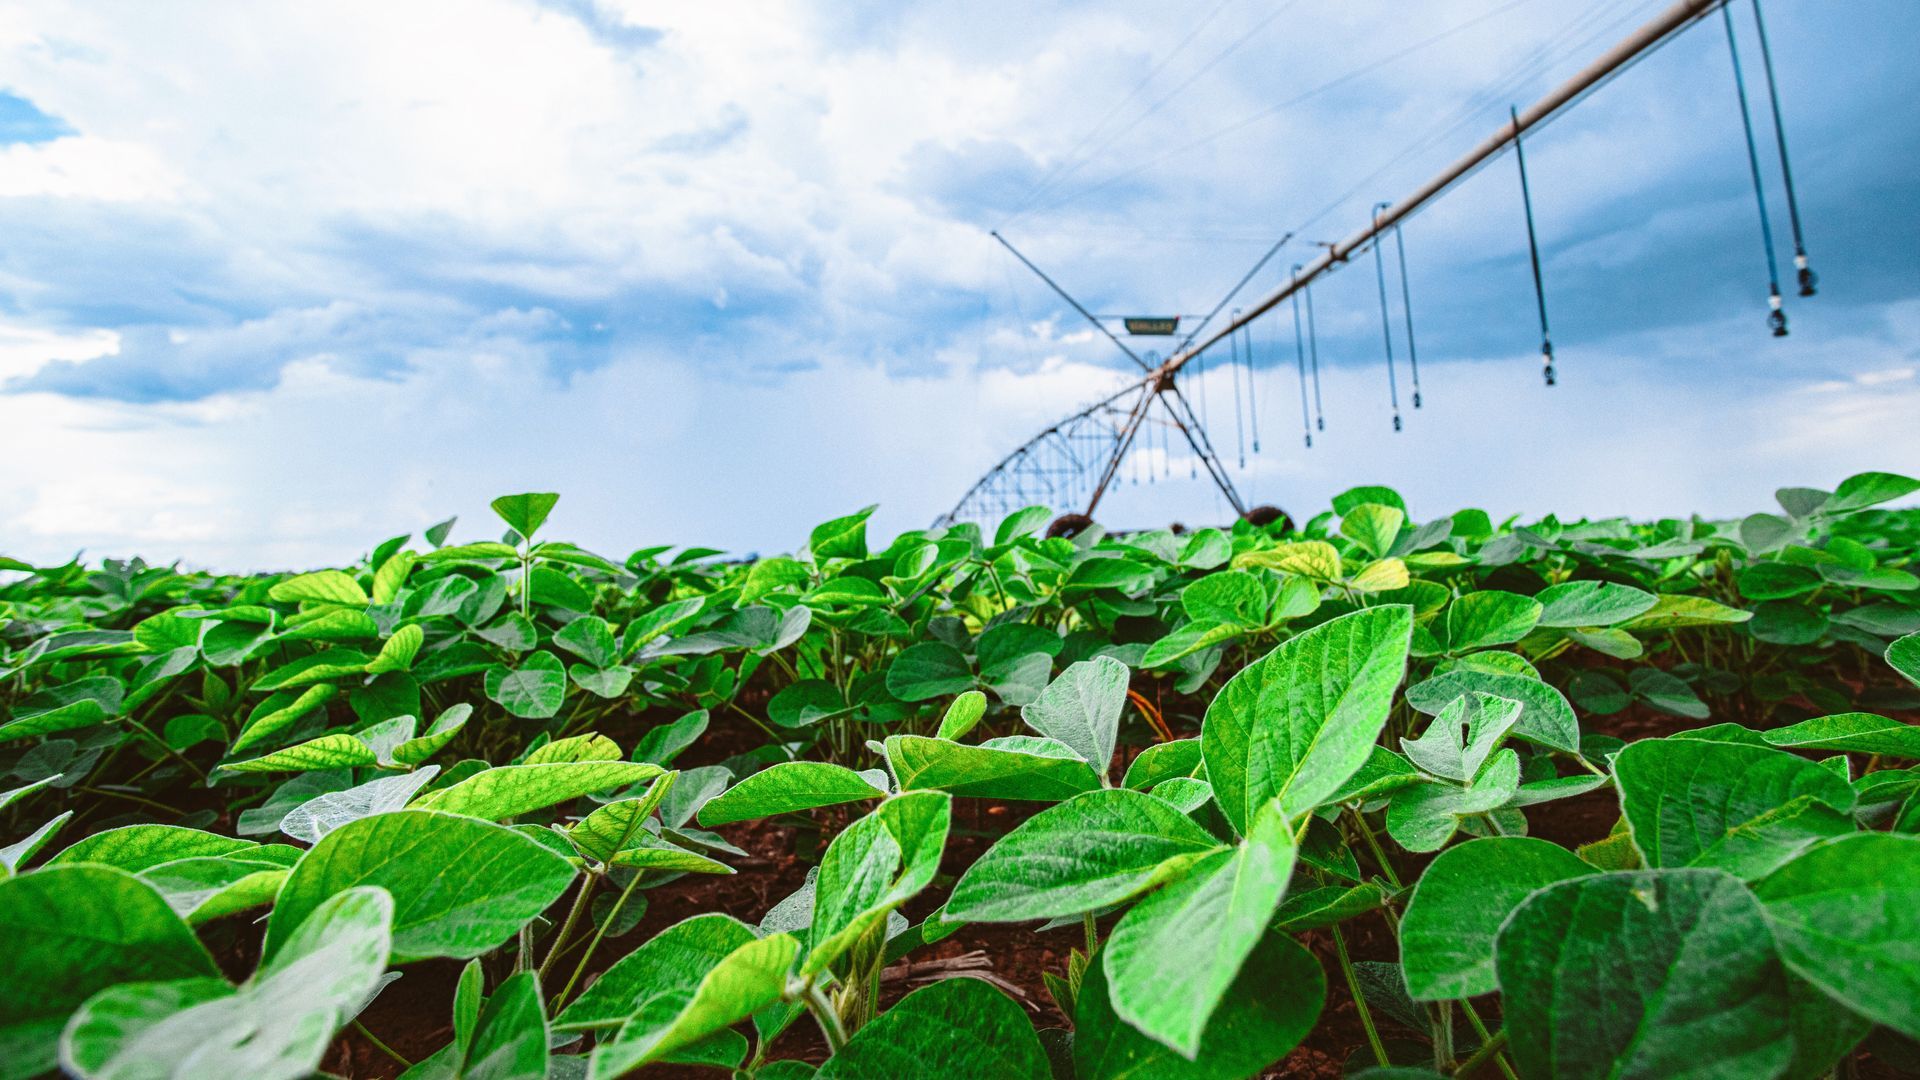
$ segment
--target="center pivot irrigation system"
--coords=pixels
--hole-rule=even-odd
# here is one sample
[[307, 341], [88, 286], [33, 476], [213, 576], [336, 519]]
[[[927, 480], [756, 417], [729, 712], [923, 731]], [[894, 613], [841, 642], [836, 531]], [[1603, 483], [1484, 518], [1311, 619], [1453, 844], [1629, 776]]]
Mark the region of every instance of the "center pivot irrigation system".
[[[1383, 243], [1390, 233], [1395, 240], [1413, 408], [1422, 402], [1401, 223], [1511, 148], [1517, 162], [1541, 338], [1542, 375], [1547, 386], [1555, 385], [1555, 356], [1522, 137], [1565, 111], [1631, 65], [1719, 10], [1733, 56], [1733, 71], [1769, 276], [1768, 324], [1775, 337], [1788, 334], [1762, 169], [1729, 0], [1677, 0], [1530, 106], [1510, 109], [1509, 122], [1398, 202], [1376, 204], [1369, 223], [1342, 241], [1319, 244], [1321, 255], [1293, 268], [1284, 283], [1248, 306], [1234, 309], [1225, 323], [1203, 337], [1208, 327], [1294, 236], [1281, 236], [1165, 359], [1138, 353], [1107, 325], [1116, 317], [1093, 314], [995, 230], [992, 236], [1141, 369], [1140, 378], [1035, 435], [986, 472], [936, 524], [970, 521], [990, 522], [1027, 505], [1082, 506], [1089, 520], [1132, 453], [1157, 450], [1161, 467], [1181, 443], [1205, 472], [1236, 514], [1264, 523], [1281, 515], [1272, 507], [1248, 508], [1209, 436], [1207, 425], [1181, 390], [1178, 378], [1190, 365], [1203, 375], [1206, 353], [1224, 340], [1230, 345], [1237, 443], [1243, 469], [1248, 428], [1256, 454], [1260, 445], [1254, 399], [1249, 325], [1291, 300], [1305, 447], [1311, 448], [1314, 431], [1324, 430], [1311, 283], [1371, 248], [1376, 272], [1395, 432], [1402, 428]], [[1760, 0], [1751, 0], [1791, 225], [1800, 295], [1813, 296], [1817, 280], [1808, 263]], [[1122, 328], [1130, 336], [1173, 335], [1183, 316], [1125, 317]], [[1072, 531], [1080, 515], [1070, 513], [1055, 523]], [[1244, 365], [1246, 412], [1242, 411], [1241, 369]]]

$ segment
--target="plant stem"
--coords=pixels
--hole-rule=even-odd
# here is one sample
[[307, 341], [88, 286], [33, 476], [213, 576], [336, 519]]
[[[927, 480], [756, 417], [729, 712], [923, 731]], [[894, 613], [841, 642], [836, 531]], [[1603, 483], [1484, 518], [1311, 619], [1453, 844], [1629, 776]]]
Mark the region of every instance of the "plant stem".
[[1374, 834], [1366, 822], [1363, 814], [1357, 809], [1352, 812], [1353, 818], [1367, 845], [1391, 885], [1397, 890], [1401, 888], [1401, 883], [1395, 870], [1379, 844]]
[[73, 790], [88, 794], [121, 799], [173, 815], [177, 817], [182, 815], [182, 811], [151, 799], [127, 793], [83, 785], [76, 785]]
[[555, 961], [569, 941], [591, 898], [593, 890], [599, 879], [597, 875], [589, 873], [582, 880], [575, 899], [559, 932], [549, 949], [538, 970], [536, 978], [543, 986]]
[[810, 984], [805, 991], [803, 1002], [807, 1010], [820, 1028], [827, 1043], [830, 1055], [837, 1054], [847, 1041], [847, 1035], [841, 1020], [832, 1005], [825, 997], [817, 985]]
[[561, 992], [552, 1002], [555, 1013], [567, 999], [584, 972], [592, 956], [609, 928], [617, 919], [644, 876], [644, 871], [635, 871], [633, 877], [622, 892], [608, 915], [600, 924]]
[[1083, 925], [1087, 948], [1087, 954], [1090, 958], [1098, 949], [1099, 941], [1097, 922], [1094, 912], [1088, 912], [1083, 915]]
[[1366, 1034], [1368, 1042], [1379, 1066], [1388, 1067], [1390, 1063], [1357, 979], [1340, 928], [1336, 925], [1330, 928], [1336, 947], [1339, 962], [1352, 999]]
[[1430, 1004], [1430, 1017], [1434, 1054], [1434, 1066], [1436, 1071], [1444, 1072], [1454, 1064], [1454, 1055], [1452, 1025], [1453, 1019], [1450, 1001], [1442, 1000]]
[[412, 1069], [413, 1063], [398, 1053], [377, 1037], [360, 1020], [354, 1019], [351, 1025], [359, 1034], [376, 1048], [397, 1063], [404, 1069]]
[[129, 717], [125, 721], [127, 725], [139, 731], [149, 739], [166, 755], [175, 759], [198, 777], [204, 786], [208, 780], [207, 774], [179, 752], [175, 750], [142, 723]]
[[1486, 1040], [1482, 1044], [1453, 1074], [1457, 1077], [1465, 1077], [1485, 1063], [1490, 1058], [1497, 1058], [1507, 1041], [1507, 1030], [1503, 1027]]
[[[1483, 1044], [1490, 1040], [1491, 1036], [1469, 1000], [1461, 999], [1461, 1005], [1471, 1025]], [[1494, 1060], [1507, 1080], [1518, 1080], [1517, 1075], [1504, 1054], [1496, 1053]]]

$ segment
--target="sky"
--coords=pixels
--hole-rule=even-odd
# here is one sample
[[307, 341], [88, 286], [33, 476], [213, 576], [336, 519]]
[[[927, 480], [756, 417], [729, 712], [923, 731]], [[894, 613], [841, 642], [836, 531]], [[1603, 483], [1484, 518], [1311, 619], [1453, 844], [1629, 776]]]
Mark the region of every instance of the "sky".
[[[1203, 0], [642, 3], [638, 0], [433, 0], [295, 5], [18, 0], [0, 11], [0, 550], [35, 562], [131, 555], [235, 571], [344, 564], [383, 539], [458, 514], [457, 538], [495, 535], [486, 501], [516, 490], [560, 491], [552, 532], [614, 556], [662, 542], [766, 553], [797, 548], [813, 524], [877, 502], [876, 536], [925, 526], [1029, 435], [1125, 383], [1130, 364], [991, 239], [996, 227], [1096, 313], [1204, 313], [1279, 236], [1295, 236], [1238, 300], [1269, 291], [1320, 242], [1345, 236], [1653, 13], [1661, 0]], [[1374, 270], [1364, 258], [1314, 285], [1326, 429], [1304, 448], [1290, 307], [1252, 328], [1250, 411], [1236, 428], [1224, 357], [1186, 383], [1244, 495], [1306, 516], [1355, 483], [1395, 485], [1420, 519], [1475, 505], [1500, 514], [1732, 516], [1770, 508], [1776, 486], [1826, 486], [1863, 469], [1920, 470], [1920, 67], [1920, 7], [1907, 0], [1764, 0], [1817, 297], [1788, 296], [1789, 338], [1765, 331], [1766, 267], [1724, 32], [1717, 15], [1624, 73], [1526, 142], [1560, 380], [1545, 388], [1515, 161], [1504, 155], [1403, 226], [1424, 407], [1411, 410], [1402, 309], [1392, 302], [1405, 430], [1393, 432]], [[1230, 512], [1184, 458], [1143, 446], [1098, 514], [1116, 528], [1219, 522]], [[1793, 253], [1749, 4], [1735, 0], [1779, 259]]]

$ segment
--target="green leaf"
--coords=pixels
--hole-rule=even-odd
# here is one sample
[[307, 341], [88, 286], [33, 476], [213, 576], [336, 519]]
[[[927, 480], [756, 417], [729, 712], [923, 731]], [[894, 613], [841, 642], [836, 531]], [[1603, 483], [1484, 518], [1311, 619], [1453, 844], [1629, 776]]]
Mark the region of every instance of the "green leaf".
[[73, 1074], [100, 1080], [173, 1075], [243, 1076], [259, 1080], [299, 1080], [316, 1070], [334, 1035], [378, 987], [388, 955], [394, 900], [380, 888], [358, 888], [337, 894], [317, 908], [252, 980], [236, 989], [215, 980], [120, 985], [94, 996], [75, 1014], [62, 1040], [62, 1064]]
[[1513, 735], [1539, 745], [1569, 753], [1577, 753], [1580, 739], [1578, 721], [1571, 707], [1558, 690], [1534, 677], [1465, 668], [1456, 668], [1413, 685], [1406, 692], [1406, 701], [1420, 712], [1437, 715], [1456, 699], [1471, 693], [1480, 693], [1521, 702], [1524, 709], [1511, 731]]
[[1789, 982], [1754, 896], [1732, 876], [1712, 869], [1672, 869], [1604, 874], [1562, 881], [1532, 894], [1507, 920], [1497, 939], [1497, 968], [1514, 1062], [1522, 1075], [1564, 1078], [1688, 1077], [1731, 1080], [1778, 1076], [1794, 1055]]
[[1389, 713], [1394, 692], [1404, 673], [1412, 629], [1411, 607], [1393, 605], [1367, 609], [1331, 620], [1293, 637], [1233, 677], [1208, 707], [1202, 729], [1203, 757], [1221, 809], [1236, 829], [1244, 834], [1257, 808], [1279, 796], [1289, 818], [1313, 809], [1337, 790], [1366, 761]]
[[1272, 933], [1261, 936], [1207, 1024], [1198, 1052], [1190, 1059], [1143, 1034], [1115, 1013], [1103, 957], [1088, 965], [1075, 1002], [1073, 1056], [1076, 1080], [1233, 1080], [1262, 1073], [1300, 1043], [1313, 1028], [1325, 1001], [1325, 975], [1319, 960], [1292, 939]]
[[1329, 886], [1287, 895], [1276, 913], [1273, 923], [1274, 929], [1291, 934], [1327, 927], [1379, 909], [1388, 901], [1388, 894], [1383, 886], [1369, 882], [1349, 887]]
[[1768, 744], [1784, 748], [1807, 750], [1835, 750], [1913, 759], [1920, 758], [1920, 727], [1870, 713], [1852, 712], [1819, 717], [1786, 727], [1761, 733]]
[[300, 658], [270, 672], [255, 681], [252, 688], [256, 690], [271, 690], [308, 685], [342, 677], [363, 674], [372, 658], [361, 652], [349, 649], [330, 649]]
[[34, 694], [13, 709], [11, 722], [0, 724], [0, 741], [78, 729], [103, 723], [120, 714], [124, 689], [119, 680], [105, 675], [80, 680]]
[[1447, 608], [1445, 617], [1446, 643], [1450, 652], [1464, 652], [1518, 641], [1532, 631], [1542, 618], [1543, 607], [1540, 601], [1518, 594], [1496, 590], [1484, 590], [1466, 594], [1454, 600]]
[[547, 518], [559, 499], [559, 495], [555, 493], [526, 493], [503, 496], [492, 500], [490, 507], [508, 526], [524, 540], [530, 540]]
[[604, 619], [589, 615], [573, 620], [553, 634], [554, 644], [573, 653], [597, 668], [608, 668], [620, 659], [620, 650], [610, 626]]
[[185, 922], [175, 915], [157, 891], [127, 872], [99, 865], [51, 866], [0, 881], [0, 931], [7, 943], [0, 957], [0, 1078], [22, 1080], [51, 1070], [56, 1066], [58, 1037], [69, 1016], [90, 996], [115, 984], [218, 977], [218, 969]]
[[1748, 599], [1757, 600], [1787, 599], [1809, 593], [1822, 586], [1823, 578], [1813, 568], [1793, 564], [1769, 562], [1751, 565], [1742, 570], [1737, 578], [1741, 594]]
[[399, 628], [383, 644], [379, 652], [365, 670], [369, 674], [409, 671], [424, 641], [424, 631], [417, 625], [410, 624]]
[[768, 719], [778, 727], [793, 729], [811, 726], [825, 720], [851, 712], [854, 707], [847, 702], [839, 686], [826, 679], [804, 679], [790, 684], [774, 694], [767, 704]]
[[235, 773], [303, 772], [314, 770], [371, 766], [378, 762], [378, 753], [361, 739], [351, 734], [337, 732], [318, 737], [259, 757], [224, 763], [219, 767], [221, 771]]
[[749, 776], [705, 804], [698, 813], [701, 825], [709, 827], [815, 808], [884, 797], [888, 793], [864, 775], [828, 762], [795, 761], [776, 764]]
[[584, 856], [605, 863], [643, 832], [642, 825], [659, 807], [673, 787], [679, 773], [669, 772], [658, 777], [641, 796], [614, 801], [600, 807], [566, 830], [574, 847]]
[[705, 732], [710, 717], [704, 709], [684, 714], [673, 722], [655, 727], [643, 735], [632, 754], [632, 760], [650, 762], [664, 767], [699, 738]]
[[[1622, 794], [1622, 811], [1646, 865], [1651, 867], [1718, 866], [1746, 877], [1759, 877], [1816, 840], [1853, 828], [1849, 815], [1855, 798], [1847, 780], [1811, 761], [1780, 750], [1734, 743], [1684, 739], [1650, 739], [1628, 745], [1615, 759], [1615, 772]], [[1807, 811], [1804, 803], [1781, 815], [1798, 796], [1824, 805], [1830, 812]]]
[[1745, 622], [1752, 618], [1751, 612], [1729, 607], [1704, 597], [1672, 594], [1660, 594], [1655, 605], [1643, 613], [1619, 624], [1622, 629], [1630, 631], [1721, 625]]
[[[591, 1080], [613, 1080], [648, 1062], [659, 1061], [737, 1023], [780, 999], [799, 943], [786, 933], [755, 940], [750, 929], [724, 916], [699, 916], [664, 932], [650, 946], [675, 933], [671, 948], [658, 948], [644, 956], [637, 949], [596, 982], [588, 994], [599, 993], [611, 978], [615, 983], [603, 993], [600, 1008], [617, 1007], [625, 997], [625, 1022], [594, 1048], [588, 1074]], [[559, 1019], [563, 1027], [590, 998], [585, 995]], [[617, 978], [621, 965], [630, 965]]]
[[337, 692], [336, 687], [328, 683], [321, 683], [299, 691], [286, 690], [275, 692], [253, 709], [245, 726], [229, 747], [231, 753], [238, 753], [274, 739], [292, 727], [298, 720], [326, 704]]
[[1100, 775], [1104, 775], [1112, 759], [1117, 736], [1119, 718], [1126, 702], [1130, 673], [1125, 663], [1102, 655], [1092, 660], [1073, 663], [1044, 689], [1036, 700], [1021, 709], [1024, 722], [1042, 735], [1068, 745]]
[[1051, 1080], [1048, 1059], [1024, 1010], [999, 990], [975, 978], [947, 978], [913, 991], [864, 1027], [818, 1069], [815, 1080], [893, 1080], [913, 1076], [939, 1077], [943, 1080]]
[[537, 974], [525, 970], [508, 977], [487, 1000], [475, 1019], [458, 1075], [463, 1080], [546, 1080], [549, 1074], [549, 1032]]
[[943, 793], [922, 791], [897, 795], [844, 830], [829, 847], [820, 865], [811, 928], [811, 948], [802, 972], [815, 976], [866, 934], [883, 925], [888, 914], [929, 885], [937, 871], [950, 823], [951, 797]]
[[760, 940], [752, 928], [725, 914], [712, 913], [695, 916], [668, 927], [612, 965], [554, 1020], [556, 1031], [610, 1030], [626, 1023], [629, 1018], [652, 1011], [652, 1003], [661, 1002], [677, 1011], [703, 976], [735, 952]]
[[1920, 1038], [1920, 837], [1866, 833], [1826, 842], [1808, 850], [1757, 884], [1755, 888], [1786, 965], [1852, 1010], [1911, 1038]]
[[1293, 834], [1283, 804], [1277, 801], [1258, 811], [1244, 843], [1234, 851], [1215, 854], [1196, 863], [1186, 876], [1147, 896], [1122, 918], [1102, 950], [1113, 1010], [1143, 1033], [1191, 1059], [1199, 1053], [1208, 1022], [1253, 949], [1263, 937], [1283, 897], [1297, 857]]
[[1181, 592], [1181, 606], [1191, 620], [1203, 623], [1225, 623], [1248, 628], [1261, 626], [1265, 621], [1268, 597], [1261, 583], [1261, 577], [1245, 570], [1230, 570], [1211, 574], [1188, 585]]
[[1499, 989], [1495, 968], [1495, 940], [1502, 923], [1529, 894], [1553, 883], [1595, 873], [1595, 868], [1553, 842], [1525, 837], [1473, 839], [1442, 852], [1427, 868], [1416, 884], [1400, 927], [1401, 964], [1409, 995], [1417, 1001], [1473, 997]]
[[947, 916], [967, 922], [1018, 921], [1076, 915], [1118, 904], [1178, 876], [1203, 857], [1222, 848], [1219, 841], [1176, 808], [1153, 796], [1123, 788], [1083, 793], [1031, 817], [996, 842], [963, 873], [946, 905]]
[[887, 758], [901, 790], [940, 790], [963, 796], [1021, 801], [1057, 801], [1101, 787], [1101, 779], [1075, 751], [1056, 740], [1019, 736], [990, 740], [975, 746], [935, 738], [889, 735], [885, 743]]
[[403, 765], [416, 766], [430, 758], [446, 746], [464, 727], [472, 715], [472, 705], [461, 703], [452, 706], [440, 714], [426, 732], [398, 743], [390, 753], [394, 761]]
[[1378, 559], [1387, 555], [1406, 520], [1405, 509], [1371, 503], [1365, 503], [1353, 507], [1342, 514], [1340, 529], [1342, 535], [1352, 540], [1370, 555]]
[[620, 761], [624, 756], [617, 743], [596, 731], [544, 742], [526, 754], [517, 764], [532, 765], [559, 763]]
[[1320, 581], [1337, 580], [1341, 574], [1341, 561], [1338, 549], [1326, 541], [1308, 540], [1283, 542], [1268, 549], [1242, 553], [1234, 558], [1234, 565], [1263, 567], [1294, 574]]
[[1023, 508], [1004, 517], [995, 531], [994, 547], [999, 547], [1031, 534], [1045, 525], [1052, 512], [1048, 507], [1035, 505]]
[[323, 603], [356, 606], [364, 606], [371, 602], [369, 596], [353, 577], [339, 570], [322, 570], [298, 575], [275, 583], [268, 591], [268, 598], [276, 602], [291, 603]]
[[298, 863], [282, 889], [268, 923], [264, 954], [271, 959], [306, 918], [328, 898], [359, 885], [378, 885], [394, 897], [393, 951], [395, 964], [433, 957], [472, 958], [489, 952], [559, 899], [577, 875], [565, 857], [513, 829], [460, 815], [409, 809], [355, 820], [328, 833]]
[[564, 698], [566, 687], [565, 666], [559, 658], [545, 651], [537, 651], [526, 657], [517, 669], [495, 664], [485, 670], [484, 687], [487, 696], [515, 716], [531, 719], [544, 719], [556, 715]]
[[1658, 596], [1637, 588], [1612, 582], [1581, 580], [1550, 586], [1535, 595], [1543, 610], [1537, 625], [1548, 627], [1575, 628], [1606, 627], [1630, 620], [1649, 611], [1660, 601]]
[[47, 866], [81, 863], [94, 863], [136, 873], [161, 864], [184, 858], [231, 855], [260, 851], [261, 845], [252, 841], [230, 838], [192, 828], [155, 824], [138, 824], [102, 831], [77, 842], [50, 859]]
[[867, 555], [866, 522], [877, 507], [869, 506], [853, 514], [831, 520], [815, 527], [810, 534], [808, 547], [816, 562], [832, 558], [863, 558]]
[[1465, 784], [1478, 775], [1482, 766], [1520, 717], [1523, 707], [1520, 702], [1477, 692], [1471, 692], [1457, 697], [1442, 709], [1418, 740], [1401, 739], [1400, 745], [1407, 757], [1429, 774]]
[[958, 740], [971, 731], [984, 716], [987, 702], [984, 694], [976, 690], [970, 690], [960, 694], [949, 704], [937, 732], [937, 738], [945, 740]]
[[1900, 498], [1920, 490], [1920, 481], [1903, 475], [1880, 472], [1867, 472], [1852, 476], [1842, 481], [1820, 509], [1822, 513], [1831, 515], [1851, 512]]
[[1891, 643], [1885, 653], [1885, 658], [1888, 664], [1914, 684], [1920, 685], [1920, 631], [1905, 636]]
[[1438, 850], [1451, 838], [1463, 819], [1491, 812], [1507, 804], [1519, 790], [1520, 770], [1518, 755], [1510, 748], [1495, 753], [1470, 786], [1463, 787], [1444, 783], [1422, 783], [1396, 791], [1388, 805], [1387, 828], [1392, 838], [1408, 851], [1423, 853]]
[[619, 761], [590, 760], [501, 766], [479, 772], [451, 786], [428, 793], [416, 801], [415, 807], [497, 821], [511, 818], [586, 795], [652, 779], [665, 771], [653, 764]]
[[1202, 764], [1201, 741], [1196, 738], [1188, 738], [1148, 746], [1130, 763], [1123, 780], [1123, 786], [1139, 790], [1150, 788], [1167, 779], [1182, 776], [1193, 776]]
[[300, 804], [287, 812], [278, 823], [280, 830], [293, 838], [312, 844], [328, 833], [349, 822], [377, 814], [394, 812], [403, 809], [418, 791], [438, 775], [439, 767], [430, 765], [412, 772], [395, 775], [385, 775], [344, 790], [325, 792]]
[[894, 659], [887, 671], [886, 688], [895, 697], [908, 702], [920, 701], [962, 692], [973, 687], [974, 679], [965, 655], [951, 645], [941, 642], [921, 642], [904, 648]]

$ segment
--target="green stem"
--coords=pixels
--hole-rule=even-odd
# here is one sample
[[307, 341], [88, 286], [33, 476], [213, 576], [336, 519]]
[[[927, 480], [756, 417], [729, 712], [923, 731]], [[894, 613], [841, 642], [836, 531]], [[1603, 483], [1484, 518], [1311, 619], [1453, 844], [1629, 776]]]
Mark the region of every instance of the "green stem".
[[626, 904], [644, 876], [644, 871], [636, 870], [631, 880], [622, 892], [608, 915], [600, 924], [561, 992], [553, 1001], [553, 1011], [557, 1014], [559, 1008], [568, 998], [584, 972], [609, 927], [615, 923]]
[[376, 1048], [397, 1063], [404, 1069], [412, 1069], [413, 1063], [398, 1053], [372, 1033], [360, 1020], [356, 1019], [350, 1024], [359, 1034]]
[[1451, 1001], [1441, 1000], [1430, 1004], [1430, 1020], [1434, 1052], [1434, 1066], [1436, 1071], [1444, 1072], [1454, 1064], [1454, 1056]]
[[143, 724], [131, 718], [126, 718], [127, 725], [139, 731], [149, 739], [166, 755], [175, 759], [198, 777], [204, 786], [208, 780], [207, 774], [179, 752], [175, 750]]
[[1090, 958], [1098, 949], [1099, 941], [1097, 922], [1094, 912], [1088, 912], [1083, 915], [1083, 926], [1087, 948], [1087, 954]]
[[1500, 1051], [1507, 1043], [1507, 1030], [1503, 1027], [1486, 1040], [1482, 1044], [1453, 1074], [1457, 1077], [1464, 1077], [1469, 1075], [1491, 1058], [1497, 1059]]
[[536, 980], [544, 985], [552, 967], [570, 939], [591, 898], [593, 890], [599, 879], [597, 875], [589, 874], [584, 877], [559, 933], [551, 945], [537, 972]]
[[[1483, 1044], [1489, 1041], [1492, 1037], [1469, 1000], [1461, 999], [1461, 1005], [1471, 1025]], [[1504, 1054], [1496, 1053], [1495, 1062], [1507, 1080], [1518, 1080], [1517, 1075]]]
[[99, 796], [121, 799], [176, 816], [181, 816], [181, 811], [162, 803], [141, 796], [84, 785], [76, 785], [73, 790], [83, 793]]
[[1401, 888], [1401, 882], [1392, 864], [1379, 844], [1375, 835], [1366, 822], [1363, 813], [1354, 809], [1352, 816], [1370, 851], [1391, 885], [1397, 890]]
[[837, 1054], [847, 1041], [847, 1034], [838, 1014], [817, 985], [809, 985], [803, 997], [804, 1006], [820, 1028], [827, 1043], [830, 1055]]
[[1338, 959], [1351, 996], [1366, 1034], [1369, 1045], [1379, 1066], [1383, 1068], [1390, 1066], [1389, 1060], [1357, 979], [1340, 928], [1336, 925], [1330, 928], [1336, 947]]

